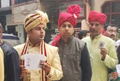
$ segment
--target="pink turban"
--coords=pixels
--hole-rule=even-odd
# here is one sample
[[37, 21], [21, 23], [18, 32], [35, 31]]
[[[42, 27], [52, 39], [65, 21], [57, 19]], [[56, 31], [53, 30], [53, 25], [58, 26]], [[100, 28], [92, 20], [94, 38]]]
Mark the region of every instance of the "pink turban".
[[104, 25], [106, 22], [106, 18], [108, 17], [104, 14], [99, 12], [91, 11], [89, 14], [89, 15], [88, 19], [89, 23], [94, 21], [98, 21], [100, 24]]
[[76, 5], [71, 5], [67, 7], [67, 12], [61, 12], [59, 15], [58, 24], [59, 28], [64, 22], [68, 21], [69, 22], [75, 27], [77, 23], [77, 18], [79, 17], [81, 10], [80, 6]]

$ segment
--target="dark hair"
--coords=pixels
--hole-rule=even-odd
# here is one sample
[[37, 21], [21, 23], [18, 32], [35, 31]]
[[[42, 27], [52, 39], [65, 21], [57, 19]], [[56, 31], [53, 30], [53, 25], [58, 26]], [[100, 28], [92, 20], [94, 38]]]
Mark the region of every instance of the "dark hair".
[[115, 27], [117, 26], [114, 24], [107, 23], [108, 24], [105, 24], [104, 28], [106, 32], [108, 26]]
[[87, 30], [81, 30], [78, 34], [79, 39], [82, 39], [82, 37], [87, 35], [88, 32], [89, 34], [89, 31]]

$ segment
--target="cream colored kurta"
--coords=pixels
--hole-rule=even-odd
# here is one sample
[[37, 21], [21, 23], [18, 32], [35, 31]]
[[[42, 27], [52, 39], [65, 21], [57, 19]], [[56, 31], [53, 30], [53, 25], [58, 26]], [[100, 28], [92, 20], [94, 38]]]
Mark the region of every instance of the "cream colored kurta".
[[[46, 44], [47, 59], [47, 62], [51, 65], [51, 69], [49, 75], [50, 77], [47, 76], [47, 80], [48, 79], [47, 81], [57, 80], [61, 79], [63, 75], [63, 74], [62, 70], [59, 56], [58, 52], [58, 48], [56, 47], [54, 47], [50, 45]], [[30, 74], [31, 74], [30, 78], [31, 80], [29, 81], [41, 81], [41, 70], [29, 70]], [[30, 54], [28, 53], [32, 54], [36, 54], [40, 53], [40, 46], [39, 45], [33, 46], [32, 44], [28, 46], [27, 53]], [[24, 44], [21, 45], [17, 45], [19, 46], [14, 47], [17, 51], [20, 57], [21, 60], [21, 53], [24, 46]]]
[[3, 52], [0, 46], [0, 81], [4, 81], [4, 66], [3, 59], [4, 55], [3, 57]]
[[[90, 36], [87, 37], [83, 39], [81, 39], [87, 43], [88, 50], [90, 55], [91, 64], [92, 68], [92, 77], [91, 81], [107, 81], [108, 73], [108, 68], [112, 68], [111, 69], [115, 68], [115, 67], [118, 62], [117, 56], [115, 48], [114, 41], [111, 39], [102, 35], [100, 35], [94, 38], [94, 40], [91, 40]], [[108, 54], [107, 53], [106, 57], [104, 61], [101, 60], [100, 45], [102, 42], [103, 44], [105, 49], [107, 50]]]

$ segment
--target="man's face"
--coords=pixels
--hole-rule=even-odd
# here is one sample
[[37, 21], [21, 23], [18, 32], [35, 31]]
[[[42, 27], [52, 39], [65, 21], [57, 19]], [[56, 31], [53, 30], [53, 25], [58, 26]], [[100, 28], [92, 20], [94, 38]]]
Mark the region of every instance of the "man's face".
[[74, 28], [72, 24], [68, 22], [64, 22], [59, 28], [59, 31], [62, 37], [62, 38], [67, 39], [71, 36], [73, 35], [75, 29]]
[[37, 42], [39, 42], [44, 39], [45, 35], [45, 28], [43, 24], [41, 24], [36, 27], [32, 29], [28, 32], [28, 37], [29, 35], [30, 40]]
[[109, 37], [114, 40], [116, 39], [116, 29], [117, 31], [116, 27], [114, 27], [108, 26], [106, 31], [105, 34], [108, 38]]
[[92, 21], [94, 22], [90, 22], [89, 28], [90, 34], [92, 37], [95, 37], [101, 34], [101, 31], [103, 27], [103, 24], [102, 26], [99, 22], [95, 21]]

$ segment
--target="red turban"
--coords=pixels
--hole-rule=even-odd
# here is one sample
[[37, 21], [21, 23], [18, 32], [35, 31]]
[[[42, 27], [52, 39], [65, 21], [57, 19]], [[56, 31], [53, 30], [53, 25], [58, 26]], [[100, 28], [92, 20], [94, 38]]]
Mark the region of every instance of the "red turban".
[[[58, 24], [59, 28], [63, 23], [67, 21], [71, 23], [73, 26], [74, 28], [76, 26], [77, 22], [77, 18], [79, 17], [81, 10], [80, 6], [76, 5], [71, 5], [67, 7], [67, 12], [61, 12], [59, 15]], [[61, 39], [61, 35], [59, 33], [53, 40], [52, 45], [55, 46], [59, 46], [59, 40]]]
[[100, 24], [104, 25], [106, 22], [106, 18], [108, 17], [104, 14], [99, 12], [91, 11], [89, 14], [89, 15], [88, 19], [89, 23], [94, 21], [98, 21]]
[[59, 15], [58, 24], [59, 28], [64, 22], [68, 21], [69, 22], [75, 27], [77, 23], [77, 18], [79, 17], [81, 10], [80, 6], [76, 5], [72, 5], [67, 7], [67, 12], [61, 12]]

